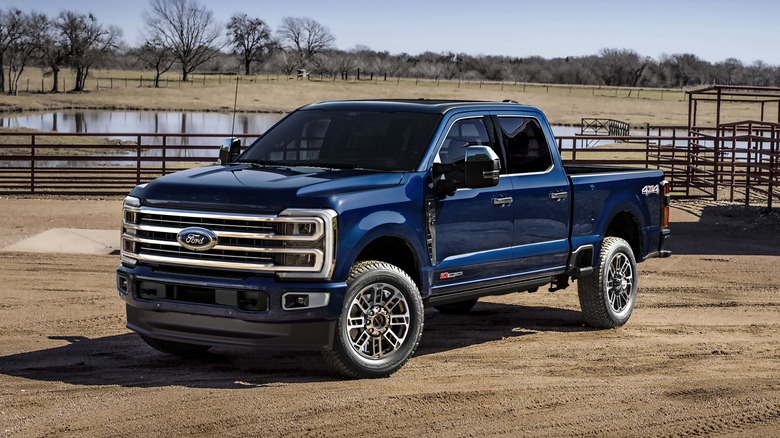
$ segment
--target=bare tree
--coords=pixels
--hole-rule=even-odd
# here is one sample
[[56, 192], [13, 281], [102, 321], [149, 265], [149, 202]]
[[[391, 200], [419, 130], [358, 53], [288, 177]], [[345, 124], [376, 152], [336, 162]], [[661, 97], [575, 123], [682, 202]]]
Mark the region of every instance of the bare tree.
[[4, 70], [6, 58], [9, 48], [16, 44], [23, 35], [24, 18], [22, 13], [19, 9], [11, 8], [7, 11], [0, 10], [0, 93], [5, 92], [5, 70]]
[[221, 27], [216, 21], [212, 12], [196, 0], [150, 0], [151, 11], [144, 12], [144, 19], [146, 23], [146, 41], [158, 40], [166, 47], [170, 49], [181, 66], [182, 70], [182, 80], [187, 81], [190, 73], [194, 71], [197, 67], [212, 59], [218, 52], [222, 45], [221, 40]]
[[760, 60], [757, 60], [747, 67], [747, 74], [750, 85], [759, 86], [769, 86], [773, 84], [774, 75], [776, 68], [773, 67]]
[[43, 16], [44, 21], [40, 23], [40, 28], [37, 30], [38, 34], [35, 40], [41, 62], [52, 71], [53, 81], [51, 92], [55, 93], [59, 92], [59, 73], [69, 54], [69, 47], [59, 29], [55, 24], [55, 21], [47, 17]]
[[318, 22], [310, 18], [303, 18], [285, 17], [278, 31], [279, 39], [284, 48], [294, 53], [299, 64], [298, 67], [305, 67], [310, 65], [319, 66], [317, 55], [327, 49], [331, 48], [335, 40], [329, 29]]
[[176, 58], [172, 50], [160, 41], [156, 39], [144, 41], [141, 47], [135, 51], [135, 55], [139, 60], [143, 62], [146, 68], [151, 68], [155, 70], [154, 88], [159, 88], [161, 75], [170, 70], [176, 61]]
[[122, 32], [118, 27], [113, 26], [105, 27], [97, 22], [96, 18], [92, 14], [82, 15], [69, 11], [61, 12], [55, 25], [61, 32], [68, 49], [68, 63], [77, 71], [73, 91], [84, 91], [86, 79], [93, 64], [112, 50], [118, 47]]
[[46, 22], [46, 16], [36, 13], [18, 15], [21, 19], [21, 36], [8, 46], [5, 54], [8, 65], [8, 95], [18, 95], [18, 83], [28, 63], [34, 59], [38, 52], [38, 46], [34, 43], [38, 37], [42, 24]]
[[633, 50], [625, 49], [614, 49], [604, 48], [599, 53], [602, 67], [600, 76], [606, 85], [615, 86], [625, 86], [636, 87], [638, 84], [645, 70], [651, 62], [651, 58], [647, 57], [642, 57]]
[[706, 83], [709, 76], [710, 64], [693, 54], [685, 53], [669, 55], [663, 54], [659, 66], [663, 72], [667, 82], [668, 86], [682, 87], [693, 85], [700, 85]]
[[714, 64], [714, 75], [716, 76], [717, 82], [728, 85], [732, 85], [737, 83], [745, 77], [745, 68], [742, 62], [735, 58], [729, 58], [724, 61]]
[[298, 68], [299, 64], [297, 57], [291, 53], [287, 51], [280, 50], [274, 53], [272, 59], [272, 64], [286, 75], [289, 76], [294, 71]]
[[273, 47], [273, 42], [271, 38], [271, 30], [263, 20], [256, 18], [250, 18], [245, 14], [237, 14], [232, 16], [227, 26], [230, 43], [234, 53], [238, 55], [244, 67], [244, 71], [246, 75], [250, 74], [251, 66], [252, 62], [262, 62], [270, 53]]

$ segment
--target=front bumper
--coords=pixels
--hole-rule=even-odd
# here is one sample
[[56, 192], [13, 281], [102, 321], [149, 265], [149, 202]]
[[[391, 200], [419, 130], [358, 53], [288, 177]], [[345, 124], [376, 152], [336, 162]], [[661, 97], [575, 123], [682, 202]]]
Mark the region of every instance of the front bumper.
[[335, 321], [284, 323], [268, 323], [250, 322], [238, 319], [172, 312], [160, 312], [141, 309], [127, 304], [127, 327], [134, 331], [154, 338], [172, 341], [215, 346], [231, 346], [276, 349], [315, 350], [328, 350], [332, 346]]
[[[156, 272], [145, 266], [129, 268], [120, 265], [117, 269], [117, 285], [119, 296], [126, 302], [127, 328], [153, 338], [187, 343], [275, 349], [322, 350], [331, 348], [336, 321], [341, 311], [346, 286], [345, 282], [281, 282], [272, 277], [248, 276], [244, 278], [223, 278], [174, 273]], [[146, 294], [143, 299], [139, 285], [151, 283], [185, 289], [212, 290], [221, 296], [232, 293], [260, 292], [267, 296], [266, 305], [260, 310], [247, 310], [231, 305], [184, 301], [177, 298], [150, 299]], [[284, 305], [285, 294], [307, 292], [329, 296], [328, 304], [317, 303], [319, 307], [290, 309]]]

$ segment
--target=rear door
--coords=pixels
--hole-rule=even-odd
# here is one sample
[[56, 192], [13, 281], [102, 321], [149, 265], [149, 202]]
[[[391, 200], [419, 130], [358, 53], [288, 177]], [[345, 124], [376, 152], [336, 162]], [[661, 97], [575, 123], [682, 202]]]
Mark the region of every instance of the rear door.
[[513, 187], [512, 197], [514, 222], [512, 242], [514, 258], [513, 269], [517, 275], [516, 280], [556, 274], [564, 271], [569, 253], [570, 185], [557, 152], [551, 149], [555, 146], [550, 133], [545, 132], [539, 119], [531, 115], [499, 114], [493, 120], [501, 142], [506, 153], [507, 173]]
[[[506, 175], [501, 175], [497, 186], [477, 189], [460, 188], [451, 196], [437, 195], [434, 201], [435, 209], [435, 271], [433, 294], [441, 294], [467, 288], [491, 285], [509, 281], [513, 273], [513, 257], [512, 244], [514, 207], [512, 203], [512, 183]], [[501, 153], [490, 119], [480, 114], [458, 116], [449, 122], [449, 126], [436, 158], [436, 162], [447, 164], [463, 162], [466, 147], [477, 145], [491, 146], [501, 158]], [[462, 181], [463, 172], [450, 172], [444, 177]]]

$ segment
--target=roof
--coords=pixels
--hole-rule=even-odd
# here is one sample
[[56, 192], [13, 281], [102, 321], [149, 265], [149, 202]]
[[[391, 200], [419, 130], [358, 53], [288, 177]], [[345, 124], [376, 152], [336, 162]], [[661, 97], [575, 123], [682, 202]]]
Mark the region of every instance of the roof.
[[392, 99], [390, 100], [354, 100], [330, 101], [310, 104], [300, 108], [302, 110], [373, 111], [391, 112], [398, 111], [443, 114], [451, 110], [458, 109], [495, 108], [500, 107], [528, 109], [532, 108], [513, 101], [494, 102], [486, 101], [442, 100], [416, 99]]

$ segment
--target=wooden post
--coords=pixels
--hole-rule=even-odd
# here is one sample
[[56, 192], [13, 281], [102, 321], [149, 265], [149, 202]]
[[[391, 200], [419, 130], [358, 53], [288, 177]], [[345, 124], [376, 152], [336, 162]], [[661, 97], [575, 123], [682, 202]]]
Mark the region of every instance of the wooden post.
[[35, 163], [36, 159], [35, 154], [35, 140], [36, 136], [33, 134], [31, 137], [31, 143], [30, 166], [30, 192], [35, 194]]
[[162, 158], [161, 163], [161, 169], [162, 175], [166, 175], [166, 160], [167, 152], [166, 154], [167, 139], [167, 135], [162, 136], [162, 147], [161, 154]]
[[136, 156], [137, 160], [136, 169], [136, 184], [140, 184], [141, 182], [141, 135], [137, 135], [137, 141]]

